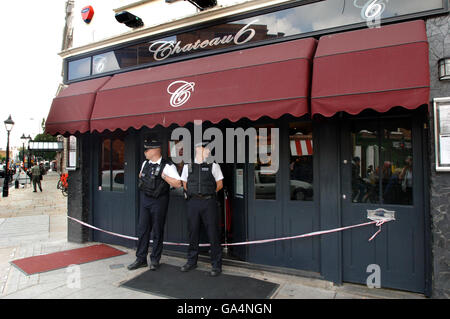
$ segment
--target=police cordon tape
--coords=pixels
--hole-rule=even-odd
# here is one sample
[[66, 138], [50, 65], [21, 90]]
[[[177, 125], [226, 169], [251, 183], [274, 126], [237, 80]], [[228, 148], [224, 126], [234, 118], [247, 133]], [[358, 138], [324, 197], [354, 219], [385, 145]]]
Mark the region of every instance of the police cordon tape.
[[[328, 230], [312, 232], [300, 235], [285, 237], [268, 239], [248, 241], [243, 242], [231, 243], [225, 243], [221, 246], [235, 246], [266, 243], [279, 241], [296, 239], [315, 236], [336, 232], [342, 231], [354, 228], [361, 227], [369, 225], [374, 224], [379, 227], [378, 231], [371, 236], [368, 241], [372, 241], [381, 231], [381, 226], [385, 223], [396, 219], [387, 220], [372, 220], [372, 221], [355, 225], [347, 226]], [[70, 216], [67, 216], [69, 219], [89, 228], [96, 230], [115, 236], [123, 238], [137, 241], [139, 239], [137, 237], [129, 236], [116, 233], [104, 230], [81, 221], [77, 219]], [[164, 245], [183, 246], [189, 246], [189, 243], [183, 243], [163, 242]], [[199, 244], [200, 247], [205, 247], [210, 246], [210, 244]]]

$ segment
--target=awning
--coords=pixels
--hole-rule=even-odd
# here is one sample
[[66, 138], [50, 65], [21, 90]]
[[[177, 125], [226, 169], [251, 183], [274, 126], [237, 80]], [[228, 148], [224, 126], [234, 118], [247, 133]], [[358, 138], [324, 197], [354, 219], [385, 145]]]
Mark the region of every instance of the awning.
[[46, 122], [45, 132], [52, 135], [63, 134], [73, 134], [76, 132], [84, 133], [90, 130], [90, 118], [95, 100], [96, 92], [112, 77], [102, 77], [104, 78], [95, 79], [71, 84], [66, 88], [55, 98], [53, 100]]
[[385, 112], [398, 105], [408, 109], [413, 109], [429, 102], [430, 81], [428, 56], [429, 52], [425, 24], [423, 20], [404, 23], [325, 36], [320, 38], [314, 60], [311, 100], [311, 107], [312, 115], [319, 114], [329, 117], [340, 111], [344, 111], [351, 114], [356, 114], [365, 109], [370, 108], [380, 112]]
[[195, 120], [209, 121], [215, 123], [225, 119], [236, 121], [244, 117], [255, 120], [263, 116], [275, 118], [288, 113], [298, 117], [308, 113], [311, 70], [311, 63], [317, 40], [309, 38], [223, 54], [155, 67], [116, 75], [98, 92], [91, 118], [91, 131], [98, 131], [134, 128], [139, 130], [142, 126], [153, 127], [157, 125], [168, 126], [175, 123], [181, 126]]

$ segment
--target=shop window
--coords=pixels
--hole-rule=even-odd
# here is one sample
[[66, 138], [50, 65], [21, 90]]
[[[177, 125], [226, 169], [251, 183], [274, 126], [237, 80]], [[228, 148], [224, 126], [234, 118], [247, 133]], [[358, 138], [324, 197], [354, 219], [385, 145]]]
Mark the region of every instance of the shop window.
[[124, 157], [124, 153], [125, 147], [123, 139], [119, 138], [113, 139], [103, 139], [101, 146], [101, 152], [99, 160], [99, 190], [106, 191], [124, 191], [124, 168], [125, 164]]
[[412, 193], [413, 185], [412, 156], [413, 152], [412, 148], [411, 125], [410, 120], [397, 119], [399, 120], [388, 120], [376, 123], [378, 121], [353, 123], [352, 132], [353, 149], [352, 170], [352, 202], [357, 203], [395, 204], [402, 205], [412, 205], [413, 201], [413, 197]]
[[[272, 159], [276, 155], [275, 152], [279, 152], [277, 143], [272, 141], [271, 130], [275, 125], [256, 126], [257, 133], [256, 138], [256, 143], [258, 151], [257, 161], [254, 168], [254, 174], [255, 178], [254, 182], [255, 190], [255, 199], [276, 200], [277, 195], [276, 188], [276, 179], [277, 171], [273, 170]], [[267, 135], [261, 135], [261, 129], [267, 129]]]
[[295, 122], [289, 124], [289, 138], [290, 158], [289, 167], [290, 177], [289, 181], [290, 191], [290, 199], [300, 201], [313, 201], [313, 140], [312, 123], [308, 122]]

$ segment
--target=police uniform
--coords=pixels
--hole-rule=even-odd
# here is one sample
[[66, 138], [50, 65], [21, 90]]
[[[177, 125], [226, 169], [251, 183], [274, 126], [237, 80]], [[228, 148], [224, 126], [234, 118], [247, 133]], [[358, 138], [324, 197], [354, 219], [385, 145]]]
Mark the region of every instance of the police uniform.
[[222, 249], [220, 239], [220, 213], [217, 206], [216, 190], [217, 186], [217, 182], [224, 178], [219, 165], [216, 163], [199, 163], [196, 161], [191, 164], [185, 164], [181, 176], [181, 180], [187, 183], [187, 193], [188, 197], [187, 208], [189, 243], [187, 258], [187, 263], [180, 270], [187, 271], [196, 267], [198, 256], [200, 224], [202, 220], [206, 227], [209, 240], [211, 245], [210, 252], [212, 268], [211, 275], [215, 276], [220, 274], [222, 266]]
[[[128, 266], [129, 270], [147, 266], [147, 257], [150, 239], [154, 240], [150, 257], [151, 263], [150, 269], [154, 270], [158, 267], [162, 252], [163, 246], [164, 228], [168, 206], [170, 186], [162, 177], [163, 174], [180, 181], [180, 177], [174, 164], [167, 160], [160, 157], [158, 161], [154, 162], [147, 160], [142, 164], [139, 181], [140, 197], [140, 212], [137, 233], [138, 239], [136, 255], [137, 259], [134, 263]], [[158, 141], [144, 142], [144, 148], [156, 148], [162, 146]], [[149, 237], [152, 233], [152, 238]]]

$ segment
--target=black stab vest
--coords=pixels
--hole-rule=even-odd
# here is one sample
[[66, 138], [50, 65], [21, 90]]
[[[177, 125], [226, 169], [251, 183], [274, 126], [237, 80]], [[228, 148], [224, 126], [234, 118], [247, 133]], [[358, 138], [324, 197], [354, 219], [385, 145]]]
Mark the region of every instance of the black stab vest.
[[187, 180], [187, 192], [189, 196], [196, 195], [214, 195], [217, 187], [215, 179], [212, 173], [212, 168], [213, 164], [202, 163], [202, 164], [193, 163], [188, 165], [189, 172]]
[[161, 176], [166, 164], [170, 164], [166, 160], [162, 159], [160, 165], [156, 164], [152, 164], [148, 161], [146, 162], [142, 171], [142, 175], [139, 181], [139, 189], [144, 192], [144, 194], [150, 197], [157, 198], [164, 194], [168, 194], [170, 190], [170, 186], [167, 182], [163, 180]]

